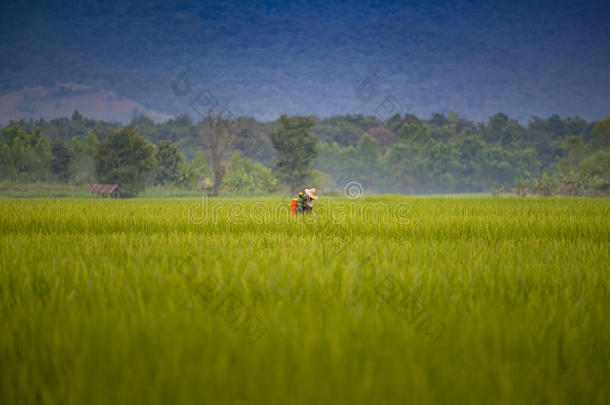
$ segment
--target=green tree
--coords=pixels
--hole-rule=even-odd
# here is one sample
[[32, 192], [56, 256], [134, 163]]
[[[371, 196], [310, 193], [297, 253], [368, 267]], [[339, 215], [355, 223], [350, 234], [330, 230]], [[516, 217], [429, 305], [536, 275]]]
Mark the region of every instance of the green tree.
[[230, 158], [226, 175], [223, 180], [223, 189], [226, 191], [249, 192], [270, 192], [277, 191], [278, 187], [277, 179], [273, 175], [270, 169], [257, 162], [255, 162], [245, 157], [240, 156], [239, 152], [235, 151]]
[[594, 146], [600, 149], [607, 150], [610, 146], [610, 117], [605, 119], [597, 122], [594, 126], [592, 131], [594, 139], [593, 138]]
[[72, 115], [71, 120], [74, 121], [81, 121], [83, 120], [83, 116], [77, 111], [79, 110], [75, 110]]
[[582, 172], [587, 176], [599, 176], [604, 177], [610, 180], [610, 151], [598, 151], [581, 162], [580, 167]]
[[430, 136], [430, 132], [427, 126], [417, 123], [405, 123], [402, 127], [397, 134], [398, 140], [402, 142], [407, 142], [422, 145], [434, 139]]
[[596, 196], [610, 196], [610, 151], [603, 151], [601, 150], [596, 152], [581, 162], [580, 167], [582, 175], [588, 179], [588, 194]]
[[193, 169], [195, 170], [196, 175], [199, 179], [208, 174], [208, 165], [207, 160], [203, 151], [200, 149], [196, 151], [195, 156], [192, 162]]
[[504, 147], [508, 147], [520, 143], [526, 139], [526, 129], [520, 125], [518, 121], [511, 119], [504, 113], [497, 113], [497, 114], [489, 118], [487, 129], [489, 140], [493, 143], [500, 144]]
[[180, 178], [184, 163], [184, 159], [183, 156], [175, 146], [169, 141], [165, 140], [159, 142], [158, 146], [157, 146], [155, 155], [158, 165], [155, 171], [155, 183], [167, 186], [168, 184], [178, 182]]
[[52, 145], [51, 150], [52, 155], [50, 165], [52, 173], [61, 181], [65, 182], [70, 178], [71, 172], [71, 164], [73, 157], [73, 152], [66, 144], [66, 143], [60, 140], [55, 140]]
[[376, 139], [365, 133], [363, 134], [358, 143], [356, 150], [356, 164], [357, 180], [361, 182], [365, 188], [372, 188], [379, 171], [380, 151], [378, 142]]
[[585, 146], [581, 136], [569, 136], [565, 141], [565, 148], [567, 151], [567, 156], [559, 160], [558, 165], [560, 173], [564, 175], [570, 175], [574, 172], [578, 170], [578, 166], [583, 159], [585, 155]]
[[271, 132], [272, 143], [278, 154], [277, 161], [275, 169], [278, 177], [281, 181], [290, 186], [292, 193], [304, 185], [311, 173], [312, 167], [312, 160], [316, 158], [317, 154], [317, 140], [311, 131], [314, 123], [311, 117], [289, 117], [283, 114], [280, 118], [280, 126]]
[[0, 180], [15, 180], [17, 174], [15, 168], [13, 160], [11, 153], [10, 147], [4, 143], [0, 141]]
[[147, 176], [156, 166], [156, 162], [152, 145], [145, 139], [137, 135], [137, 128], [130, 126], [111, 133], [105, 141], [100, 142], [95, 158], [96, 174], [100, 182], [118, 184], [127, 195], [135, 194], [144, 190]]
[[17, 180], [26, 181], [44, 181], [49, 179], [50, 175], [50, 167], [51, 154], [49, 142], [47, 138], [41, 136], [41, 132], [39, 127], [34, 128], [33, 133], [29, 134], [17, 124], [12, 126], [6, 127], [2, 130], [3, 138], [8, 147], [9, 151], [6, 155], [11, 157], [14, 168], [13, 172]]

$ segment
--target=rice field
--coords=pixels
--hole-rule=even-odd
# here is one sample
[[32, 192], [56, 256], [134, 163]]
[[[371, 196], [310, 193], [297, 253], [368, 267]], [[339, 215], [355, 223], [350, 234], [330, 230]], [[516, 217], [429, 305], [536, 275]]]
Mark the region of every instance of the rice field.
[[237, 199], [144, 199], [122, 200], [58, 199], [0, 200], [0, 404], [184, 404], [237, 404], [550, 403], [610, 403], [610, 200], [583, 198], [463, 198], [378, 196], [355, 200], [320, 198], [312, 216], [293, 218], [288, 213], [289, 201], [277, 198]]

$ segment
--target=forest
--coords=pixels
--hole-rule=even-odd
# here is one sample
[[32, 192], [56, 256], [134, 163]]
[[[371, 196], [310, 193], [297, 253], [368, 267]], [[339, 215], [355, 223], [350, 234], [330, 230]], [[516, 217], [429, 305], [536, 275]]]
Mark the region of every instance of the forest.
[[197, 123], [185, 113], [160, 124], [145, 116], [135, 116], [129, 125], [89, 119], [75, 111], [70, 118], [12, 121], [2, 129], [0, 141], [0, 180], [1, 184], [58, 183], [84, 187], [94, 183], [118, 183], [132, 196], [153, 185], [168, 189], [207, 190], [216, 195], [229, 192], [244, 195], [287, 192], [306, 185], [314, 185], [327, 194], [341, 192], [348, 182], [359, 182], [367, 194], [382, 193], [418, 194], [489, 192], [496, 194], [512, 192], [522, 195], [610, 196], [610, 118], [591, 123], [582, 118], [553, 115], [545, 119], [533, 116], [525, 126], [503, 113], [497, 113], [484, 122], [471, 121], [451, 112], [447, 114], [435, 113], [425, 120], [412, 114], [395, 115], [384, 121], [376, 117], [357, 114], [326, 117], [282, 117], [270, 122], [262, 122], [252, 117], [206, 117]]

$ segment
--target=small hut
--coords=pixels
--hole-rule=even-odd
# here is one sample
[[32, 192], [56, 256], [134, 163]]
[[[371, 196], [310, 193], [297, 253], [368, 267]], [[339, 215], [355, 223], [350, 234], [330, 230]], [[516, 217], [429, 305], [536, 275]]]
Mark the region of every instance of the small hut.
[[96, 196], [100, 198], [104, 197], [111, 198], [120, 198], [121, 190], [117, 184], [95, 184], [90, 187], [89, 191], [92, 196]]

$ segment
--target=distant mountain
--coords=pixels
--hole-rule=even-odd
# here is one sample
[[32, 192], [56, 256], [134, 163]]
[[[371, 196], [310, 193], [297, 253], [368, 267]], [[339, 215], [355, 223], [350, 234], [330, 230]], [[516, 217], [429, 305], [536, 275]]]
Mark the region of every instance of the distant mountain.
[[108, 121], [127, 122], [136, 116], [145, 114], [156, 121], [165, 121], [171, 116], [151, 110], [136, 102], [119, 95], [113, 92], [100, 90], [88, 86], [71, 83], [60, 83], [54, 86], [48, 87], [39, 86], [29, 87], [21, 91], [11, 92], [0, 96], [0, 124], [5, 124], [11, 119], [15, 120], [26, 119], [32, 117], [50, 119], [60, 117], [70, 117], [75, 110], [88, 117], [95, 119]]
[[[196, 120], [202, 94], [206, 101], [230, 110], [235, 115], [252, 115], [265, 120], [275, 119], [280, 113], [329, 115], [360, 112], [385, 117], [394, 112], [410, 112], [424, 117], [433, 112], [453, 111], [470, 119], [483, 120], [501, 110], [524, 122], [533, 116], [578, 115], [588, 119], [604, 118], [610, 111], [610, 14], [603, 2], [556, 2], [543, 6], [518, 1], [470, 2], [354, 2], [312, 1], [270, 2], [230, 1], [219, 3], [181, 2], [170, 5], [162, 1], [138, 2], [112, 2], [44, 3], [29, 0], [3, 3], [0, 7], [0, 95], [35, 86], [55, 87], [59, 83], [78, 83], [129, 98], [144, 108], [172, 115], [188, 112]], [[78, 110], [96, 110], [96, 105], [82, 106]], [[29, 107], [23, 105], [20, 113], [27, 114]], [[8, 117], [2, 112], [0, 122]]]

